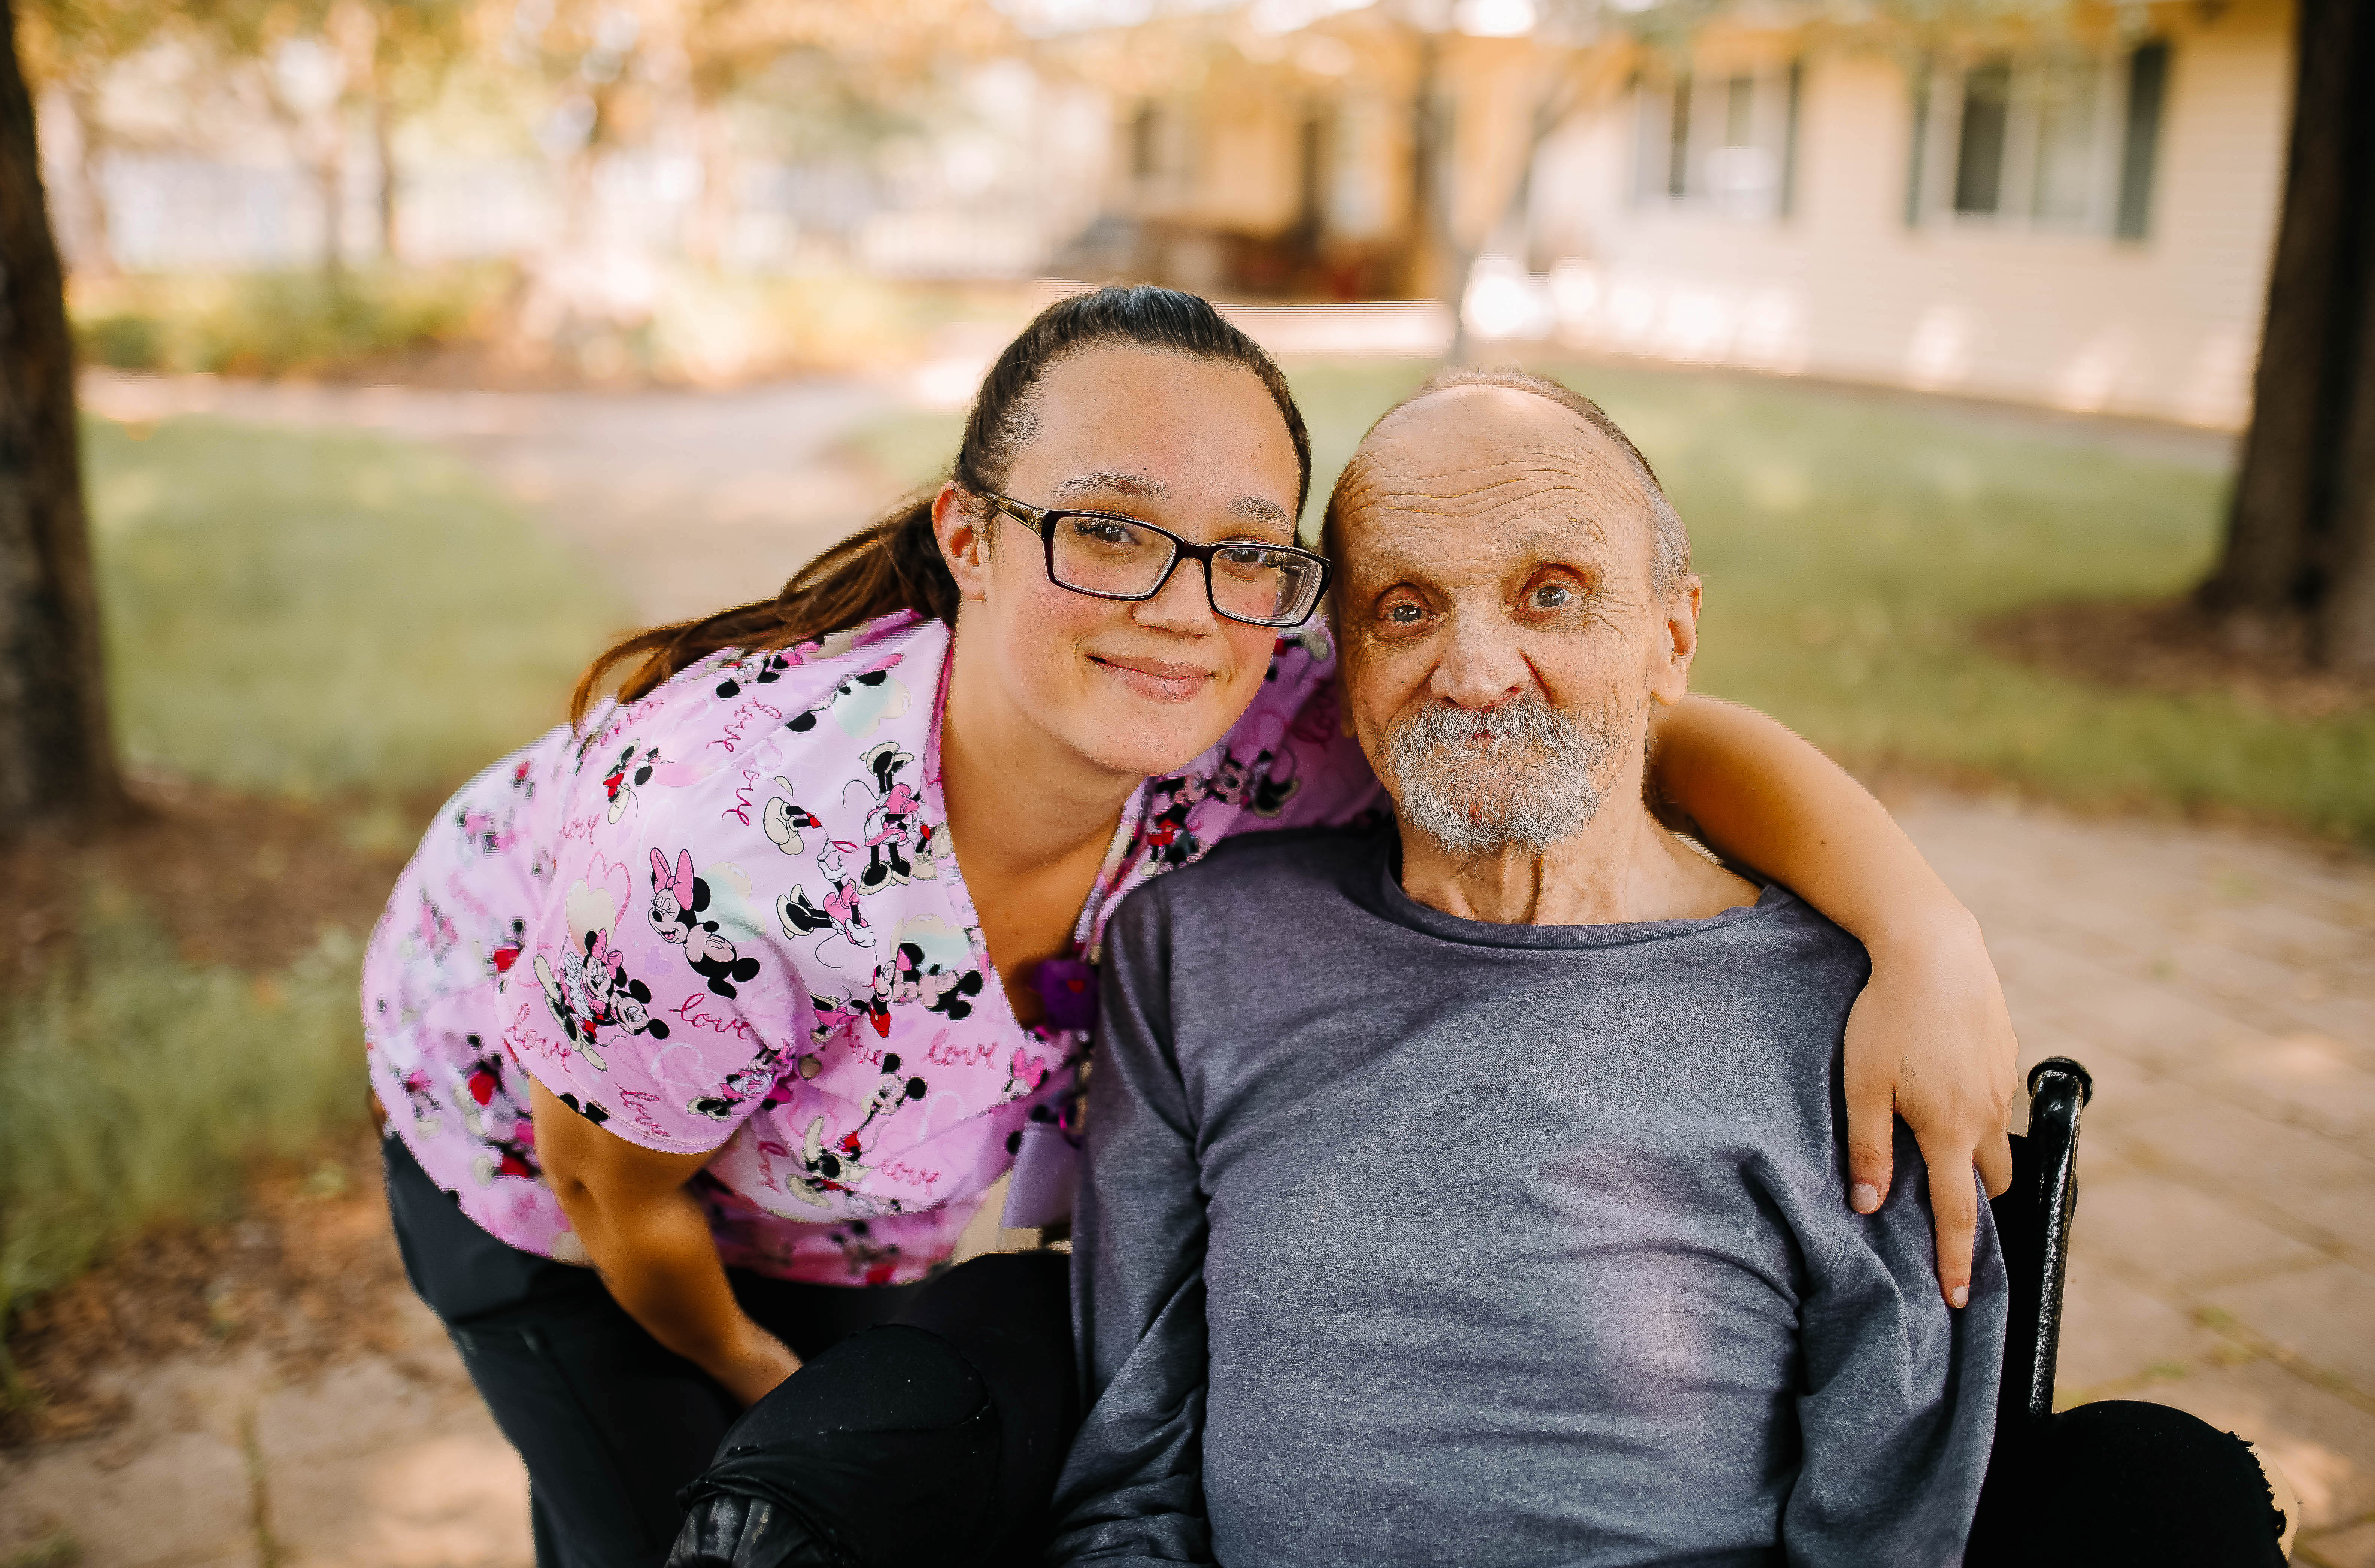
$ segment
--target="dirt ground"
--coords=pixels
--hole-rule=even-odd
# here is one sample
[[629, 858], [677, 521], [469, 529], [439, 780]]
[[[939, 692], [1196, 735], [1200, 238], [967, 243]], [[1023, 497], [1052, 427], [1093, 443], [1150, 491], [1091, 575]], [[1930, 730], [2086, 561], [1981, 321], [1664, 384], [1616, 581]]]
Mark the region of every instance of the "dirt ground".
[[[1917, 785], [1886, 790], [1891, 807], [1987, 928], [2027, 1055], [2075, 1055], [2098, 1083], [2082, 1134], [2082, 1193], [2061, 1367], [2061, 1401], [2128, 1397], [2175, 1404], [2260, 1439], [2293, 1480], [2307, 1515], [2297, 1560], [2328, 1568], [2375, 1568], [2375, 864], [2296, 841], [2218, 827], [2074, 815], [1993, 794]], [[54, 1388], [51, 1422], [0, 1451], [0, 1568], [80, 1562], [87, 1568], [498, 1568], [529, 1562], [525, 1479], [432, 1320], [402, 1285], [367, 1143], [320, 1171], [266, 1173], [252, 1217], [225, 1232], [166, 1238], [39, 1306], [19, 1343], [30, 1373]], [[764, 389], [679, 398], [163, 385], [117, 377], [100, 405], [159, 414], [200, 405], [223, 417], [368, 425], [466, 451], [568, 539], [595, 552], [651, 616], [728, 602], [753, 556], [795, 557], [887, 501], [881, 482], [829, 456], [833, 433], [893, 395], [880, 387]], [[329, 817], [255, 822], [239, 802], [192, 796], [119, 855], [188, 859], [190, 877], [252, 878], [274, 843], [298, 864], [314, 849], [349, 856], [318, 905], [358, 925], [395, 866], [330, 843]], [[257, 962], [312, 933], [192, 925], [176, 933], [197, 954]], [[2030, 632], [2043, 658], [2076, 660], [2067, 630]], [[660, 519], [703, 520], [700, 549]]]

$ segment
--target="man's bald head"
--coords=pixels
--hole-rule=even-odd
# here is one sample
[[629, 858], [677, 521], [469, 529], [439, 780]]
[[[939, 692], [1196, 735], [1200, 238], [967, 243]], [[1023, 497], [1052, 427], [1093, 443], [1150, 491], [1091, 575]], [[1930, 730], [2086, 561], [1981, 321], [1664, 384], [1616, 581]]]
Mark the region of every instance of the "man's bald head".
[[[1635, 486], [1649, 533], [1649, 586], [1661, 595], [1672, 593], [1692, 572], [1692, 550], [1688, 534], [1645, 456], [1596, 403], [1551, 378], [1511, 367], [1455, 366], [1439, 370], [1374, 423], [1334, 486], [1323, 521], [1320, 541], [1322, 552], [1341, 560], [1347, 507], [1364, 505], [1377, 459], [1376, 445], [1381, 436], [1391, 437], [1396, 422], [1425, 416], [1415, 406], [1464, 388], [1496, 388], [1543, 399], [1574, 417], [1583, 442], [1613, 449], [1618, 462]], [[1541, 454], [1552, 465], [1566, 466], [1554, 450]], [[1589, 461], [1589, 454], [1579, 451], [1571, 455]]]

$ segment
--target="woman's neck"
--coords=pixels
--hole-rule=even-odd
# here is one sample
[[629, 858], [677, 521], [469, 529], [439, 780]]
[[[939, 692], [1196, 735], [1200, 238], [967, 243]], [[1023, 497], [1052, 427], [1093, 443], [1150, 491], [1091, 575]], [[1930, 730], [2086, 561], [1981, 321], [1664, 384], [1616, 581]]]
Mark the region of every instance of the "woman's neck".
[[1123, 808], [1141, 779], [1097, 766], [1017, 713], [986, 662], [973, 669], [959, 652], [954, 663], [939, 737], [940, 787], [951, 835], [968, 882], [999, 881], [1064, 863], [1093, 842], [1100, 860]]
[[1043, 1008], [1033, 982], [1038, 963], [1069, 952], [1078, 917], [1104, 862], [1117, 822], [1140, 778], [1098, 767], [1019, 714], [986, 664], [971, 671], [961, 651], [951, 654], [953, 666], [939, 738], [940, 784], [951, 843], [975, 914], [982, 940], [1018, 1019], [1027, 1025], [1038, 1020]]

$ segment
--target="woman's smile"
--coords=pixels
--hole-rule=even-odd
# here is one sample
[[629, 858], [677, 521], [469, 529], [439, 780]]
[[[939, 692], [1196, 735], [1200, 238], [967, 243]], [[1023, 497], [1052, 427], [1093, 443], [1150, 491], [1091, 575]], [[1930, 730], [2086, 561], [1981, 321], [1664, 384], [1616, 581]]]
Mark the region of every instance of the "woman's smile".
[[1105, 669], [1128, 690], [1140, 695], [1162, 701], [1188, 701], [1206, 694], [1210, 682], [1217, 678], [1217, 673], [1199, 666], [1148, 657], [1090, 654], [1090, 661]]

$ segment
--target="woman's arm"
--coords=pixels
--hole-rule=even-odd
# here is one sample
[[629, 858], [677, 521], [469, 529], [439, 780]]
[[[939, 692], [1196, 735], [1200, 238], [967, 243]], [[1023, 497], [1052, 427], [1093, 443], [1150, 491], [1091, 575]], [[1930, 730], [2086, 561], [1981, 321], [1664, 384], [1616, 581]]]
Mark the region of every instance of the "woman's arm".
[[747, 1407], [799, 1368], [799, 1362], [781, 1341], [745, 1315], [735, 1301], [703, 1210], [685, 1185], [715, 1151], [668, 1155], [632, 1145], [571, 1111], [539, 1081], [530, 1089], [537, 1146], [549, 1183], [615, 1300], [663, 1345], [704, 1369]]
[[1864, 944], [1873, 962], [1872, 979], [1850, 1012], [1844, 1043], [1853, 1208], [1872, 1213], [1892, 1184], [1893, 1117], [1901, 1116], [1915, 1135], [1928, 1167], [1941, 1286], [1953, 1305], [1967, 1301], [1978, 1200], [1967, 1173], [1976, 1163], [1990, 1193], [2002, 1192], [2012, 1177], [2004, 1119], [2016, 1081], [2017, 1048], [1999, 983], [1975, 919], [1949, 891], [1879, 802], [1818, 749], [1774, 720], [1737, 704], [1693, 695], [1660, 715], [1653, 734], [1650, 788], [1712, 846], [1786, 885]]

